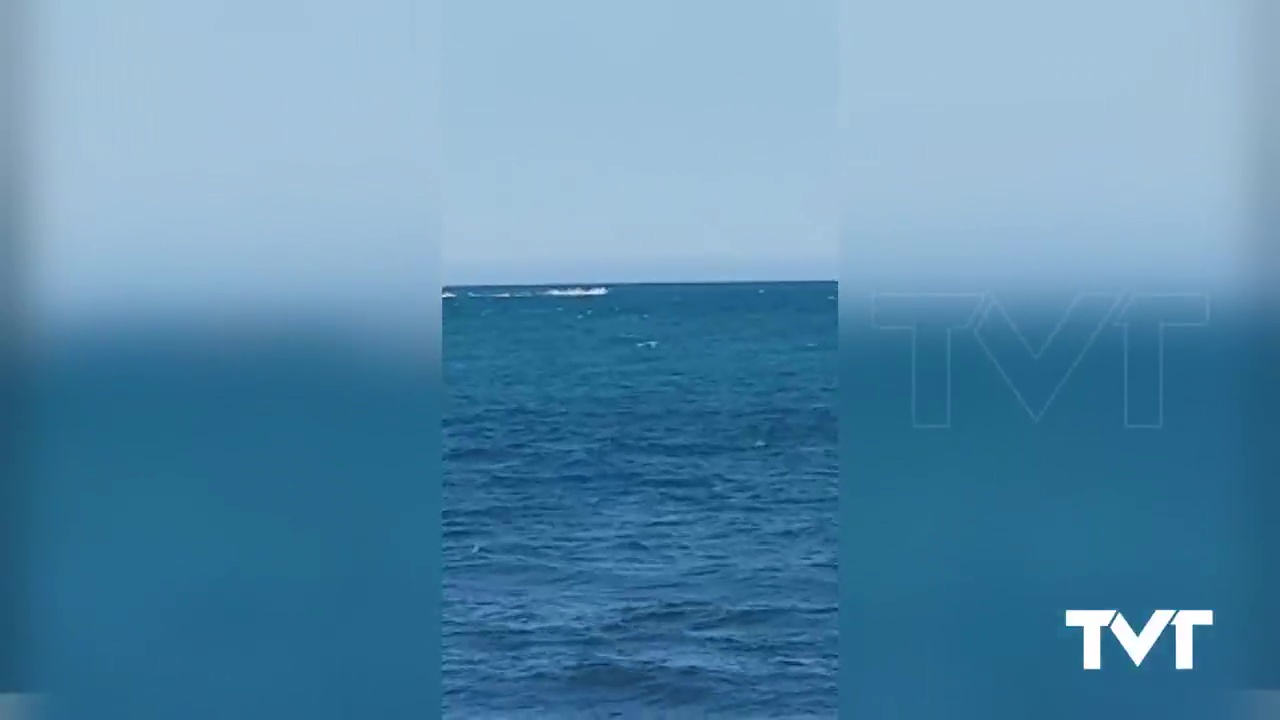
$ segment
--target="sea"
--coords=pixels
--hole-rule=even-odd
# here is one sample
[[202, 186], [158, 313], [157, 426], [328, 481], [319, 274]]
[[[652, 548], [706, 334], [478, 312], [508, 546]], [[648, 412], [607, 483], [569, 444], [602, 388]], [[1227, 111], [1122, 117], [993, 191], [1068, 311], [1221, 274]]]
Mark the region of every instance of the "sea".
[[[978, 720], [1272, 717], [1241, 714], [1241, 689], [1276, 691], [1276, 545], [1275, 390], [1275, 320], [1242, 292], [1148, 283], [1144, 286], [1003, 288], [975, 293], [872, 294], [842, 287], [840, 374], [841, 540], [840, 717]], [[1214, 621], [1180, 640], [1167, 629], [1137, 665], [1106, 629], [1099, 670], [1084, 669], [1085, 634], [1065, 621], [1071, 609], [1118, 610], [1138, 633], [1157, 610], [1210, 610]]]
[[[293, 318], [229, 318], [225, 324], [97, 328], [101, 332], [49, 338], [20, 404], [6, 394], [5, 555], [7, 643], [0, 666], [10, 687], [46, 694], [48, 720], [375, 718], [902, 718], [982, 720], [1238, 717], [1223, 706], [1241, 689], [1280, 690], [1276, 449], [1278, 323], [1248, 297], [1132, 294], [988, 295], [980, 321], [957, 327], [954, 311], [893, 317], [858, 288], [825, 283], [447, 289], [439, 333], [419, 309], [410, 325], [305, 327]], [[1178, 670], [1170, 631], [1136, 667], [1116, 642], [1104, 641], [1101, 673], [1081, 670], [1082, 634], [1062, 622], [1068, 609], [1118, 609], [1138, 628], [1157, 609], [1213, 609], [1215, 625], [1195, 630], [1195, 671]]]
[[16, 504], [5, 508], [21, 543], [4, 548], [6, 578], [19, 592], [5, 600], [18, 619], [15, 643], [3, 648], [15, 688], [42, 696], [41, 720], [215, 720], [228, 717], [249, 720], [438, 717], [438, 609], [441, 581], [433, 556], [439, 553], [439, 382], [432, 328], [424, 321], [376, 344], [362, 325], [357, 334], [293, 316], [190, 320], [178, 326], [151, 319], [67, 329], [43, 338], [17, 427], [23, 470], [2, 476]]
[[828, 718], [837, 716], [838, 625], [837, 288], [834, 282], [448, 288], [443, 292], [443, 651], [445, 718], [704, 717], [759, 718]]

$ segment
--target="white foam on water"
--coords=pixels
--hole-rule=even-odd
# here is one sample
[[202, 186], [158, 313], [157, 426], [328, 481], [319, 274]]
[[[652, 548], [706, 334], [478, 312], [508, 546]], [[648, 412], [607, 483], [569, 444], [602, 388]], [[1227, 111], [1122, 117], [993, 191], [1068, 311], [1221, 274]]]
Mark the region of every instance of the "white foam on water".
[[599, 287], [592, 287], [554, 288], [543, 291], [541, 294], [548, 296], [563, 297], [594, 297], [607, 295], [610, 290], [606, 287], [601, 286]]
[[468, 298], [500, 299], [517, 298], [531, 297], [533, 293], [525, 292], [508, 292], [486, 293], [468, 292]]

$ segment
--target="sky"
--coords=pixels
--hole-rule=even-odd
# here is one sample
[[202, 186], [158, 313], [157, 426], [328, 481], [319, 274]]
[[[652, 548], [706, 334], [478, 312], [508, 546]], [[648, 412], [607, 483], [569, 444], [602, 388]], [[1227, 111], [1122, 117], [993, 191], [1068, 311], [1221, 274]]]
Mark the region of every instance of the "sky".
[[38, 271], [43, 301], [59, 308], [262, 301], [266, 298], [402, 298], [439, 284], [784, 279], [835, 279], [843, 266], [856, 274], [973, 274], [996, 265], [1040, 272], [1108, 266], [1196, 269], [1230, 262], [1242, 209], [1240, 0], [1129, 0], [913, 2], [678, 0], [392, 0], [356, 4], [334, 0], [233, 0], [197, 4], [154, 0], [50, 0], [37, 4]]
[[35, 19], [36, 223], [35, 270], [42, 308], [57, 314], [116, 308], [129, 312], [170, 307], [199, 310], [215, 306], [268, 307], [277, 304], [401, 302], [419, 292], [435, 300], [439, 259], [438, 160], [438, 11], [430, 0], [384, 0], [368, 3], [326, 0], [228, 0], [190, 3], [165, 0], [39, 0]]
[[803, 2], [551, 0], [536, 2], [448, 2], [443, 17], [444, 273], [458, 282], [755, 279], [835, 279], [838, 255], [835, 196], [838, 57], [838, 3], [828, 0]]
[[201, 306], [404, 295], [406, 287], [452, 283], [835, 277], [837, 253], [831, 177], [835, 116], [835, 3], [573, 2], [245, 0], [190, 4], [156, 0], [51, 0], [37, 4], [38, 240], [36, 267], [42, 302], [57, 311], [111, 307]]
[[1078, 0], [1051, 3], [1000, 0], [861, 2], [845, 0], [842, 19], [841, 234], [847, 278], [862, 281], [1024, 279], [1035, 285], [1069, 274], [1074, 279], [1156, 279], [1181, 283], [1222, 280], [1240, 258], [1247, 191], [1244, 86], [1247, 54], [1240, 0]]

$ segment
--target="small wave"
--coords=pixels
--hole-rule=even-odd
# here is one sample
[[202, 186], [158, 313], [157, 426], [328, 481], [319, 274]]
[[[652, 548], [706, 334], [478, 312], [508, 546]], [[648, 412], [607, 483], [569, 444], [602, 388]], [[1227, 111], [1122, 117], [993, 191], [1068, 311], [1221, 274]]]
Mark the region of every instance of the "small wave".
[[580, 287], [572, 288], [557, 288], [549, 289], [540, 293], [547, 296], [562, 297], [594, 297], [607, 295], [610, 290], [606, 287], [592, 287], [588, 288]]
[[442, 294], [442, 299], [457, 298], [456, 294], [445, 290]]
[[656, 348], [659, 342], [652, 340], [636, 343], [636, 347], [645, 348]]
[[529, 297], [533, 294], [526, 292], [509, 292], [483, 293], [469, 292], [468, 297], [480, 299], [501, 299]]

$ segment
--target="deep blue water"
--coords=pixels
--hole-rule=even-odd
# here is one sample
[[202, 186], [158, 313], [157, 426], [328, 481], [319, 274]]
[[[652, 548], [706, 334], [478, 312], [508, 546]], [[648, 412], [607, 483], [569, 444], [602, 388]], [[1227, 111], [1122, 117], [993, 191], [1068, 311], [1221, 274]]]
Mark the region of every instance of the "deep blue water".
[[[11, 537], [29, 537], [30, 597], [18, 598], [27, 646], [8, 654], [54, 698], [50, 719], [433, 717], [440, 710], [436, 659], [442, 656], [447, 717], [835, 717], [904, 718], [1226, 717], [1227, 693], [1246, 687], [1278, 689], [1276, 581], [1276, 322], [1244, 300], [1215, 299], [1211, 323], [1167, 332], [1163, 365], [1129, 364], [1160, 338], [1129, 338], [1109, 319], [1084, 354], [1088, 315], [1064, 327], [1065, 343], [1033, 360], [1028, 348], [1052, 336], [1070, 296], [1007, 299], [1023, 340], [998, 323], [980, 344], [972, 326], [952, 333], [950, 427], [913, 428], [913, 391], [926, 420], [945, 409], [937, 353], [913, 356], [909, 333], [874, 327], [863, 295], [846, 289], [837, 364], [835, 285], [615, 286], [606, 296], [568, 297], [498, 289], [444, 301], [444, 416], [429, 323], [390, 337], [363, 325], [355, 338], [276, 326], [131, 335], [116, 328], [72, 340], [41, 360], [32, 412], [21, 411], [22, 488], [32, 503]], [[1101, 674], [1080, 671], [1080, 634], [1062, 627], [1065, 608], [1120, 608], [1136, 625], [1158, 607], [1215, 609], [1215, 626], [1197, 632], [1195, 673], [1172, 669], [1172, 643], [1163, 639], [1140, 669], [1106, 642]], [[1137, 418], [1164, 403], [1161, 428], [1125, 428], [1126, 381]]]
[[424, 718], [439, 715], [438, 665], [439, 541], [439, 446], [438, 381], [428, 329], [407, 329], [397, 350], [284, 323], [254, 331], [234, 322], [224, 332], [154, 327], [138, 333], [114, 327], [92, 336], [77, 333], [58, 340], [42, 359], [30, 417], [28, 549], [32, 574], [24, 621], [29, 645], [20, 650], [26, 685], [49, 695], [48, 720], [146, 720]]
[[[1274, 605], [1276, 595], [1275, 466], [1260, 449], [1275, 444], [1274, 365], [1263, 372], [1259, 360], [1275, 361], [1271, 317], [1259, 315], [1245, 298], [1160, 296], [1127, 306], [1128, 293], [1082, 295], [1043, 291], [987, 297], [986, 323], [954, 324], [969, 315], [936, 308], [897, 318], [846, 287], [841, 320], [841, 717], [983, 720], [1241, 717], [1228, 707], [1240, 688], [1275, 688]], [[1103, 637], [1102, 672], [1082, 671], [1082, 632], [1064, 627], [1066, 609], [1119, 609], [1138, 627], [1158, 608], [1214, 610], [1214, 626], [1195, 631], [1195, 671], [1175, 670], [1173, 633], [1167, 632], [1137, 668], [1110, 636]], [[914, 356], [910, 332], [879, 327], [875, 318], [903, 328], [912, 319], [918, 338], [947, 338], [936, 330], [951, 326], [949, 345], [920, 343]], [[913, 396], [918, 418], [934, 427], [913, 425]], [[1156, 321], [1180, 322], [1156, 333]]]
[[838, 484], [836, 397], [838, 308], [835, 283], [614, 286], [600, 296], [555, 296], [537, 288], [460, 288], [443, 300], [444, 416], [443, 532], [444, 536], [443, 663], [446, 717], [835, 717], [837, 704]]

